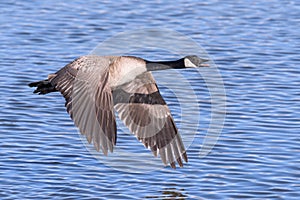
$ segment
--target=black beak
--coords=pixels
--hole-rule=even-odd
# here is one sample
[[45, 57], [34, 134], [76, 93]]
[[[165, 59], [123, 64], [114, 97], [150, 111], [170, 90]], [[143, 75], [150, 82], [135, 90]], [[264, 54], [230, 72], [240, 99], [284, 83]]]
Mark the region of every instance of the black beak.
[[210, 59], [201, 58], [200, 59], [199, 67], [208, 67], [211, 66], [207, 63], [209, 60]]

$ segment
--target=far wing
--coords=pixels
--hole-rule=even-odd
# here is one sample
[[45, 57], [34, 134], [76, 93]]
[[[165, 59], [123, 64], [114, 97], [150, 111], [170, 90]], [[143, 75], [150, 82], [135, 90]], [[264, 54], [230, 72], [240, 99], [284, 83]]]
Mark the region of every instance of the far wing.
[[158, 152], [165, 166], [169, 163], [174, 169], [176, 160], [181, 167], [183, 166], [182, 159], [187, 162], [187, 156], [184, 146], [168, 107], [160, 94], [151, 72], [146, 72], [129, 83], [123, 85], [113, 91], [114, 106], [117, 111], [120, 118], [134, 135], [148, 148], [150, 148], [156, 157]]
[[107, 83], [108, 83], [108, 74], [107, 69], [90, 66], [93, 63], [88, 63], [88, 60], [83, 57], [77, 59], [60, 70], [50, 79], [51, 84], [55, 86], [58, 91], [60, 91], [66, 100], [67, 111], [79, 129], [81, 133], [85, 135], [89, 143], [93, 142], [97, 151], [102, 150], [105, 155], [107, 154], [108, 150], [113, 151], [113, 147], [116, 143], [116, 123], [113, 108], [113, 103], [111, 90]]

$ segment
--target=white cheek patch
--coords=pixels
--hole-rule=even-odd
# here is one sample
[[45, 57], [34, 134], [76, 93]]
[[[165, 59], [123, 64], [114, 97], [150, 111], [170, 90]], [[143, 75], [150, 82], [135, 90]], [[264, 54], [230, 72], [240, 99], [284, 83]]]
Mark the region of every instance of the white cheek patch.
[[185, 57], [184, 62], [185, 67], [192, 68], [197, 68], [197, 66], [188, 59], [186, 58]]

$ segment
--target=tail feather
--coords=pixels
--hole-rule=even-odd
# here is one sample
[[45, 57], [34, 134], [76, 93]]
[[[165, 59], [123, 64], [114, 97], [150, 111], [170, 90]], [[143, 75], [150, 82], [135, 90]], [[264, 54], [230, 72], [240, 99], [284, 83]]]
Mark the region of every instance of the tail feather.
[[34, 91], [33, 93], [44, 94], [46, 94], [52, 92], [56, 92], [57, 90], [55, 88], [48, 79], [44, 80], [30, 83], [27, 85], [30, 87], [37, 87]]

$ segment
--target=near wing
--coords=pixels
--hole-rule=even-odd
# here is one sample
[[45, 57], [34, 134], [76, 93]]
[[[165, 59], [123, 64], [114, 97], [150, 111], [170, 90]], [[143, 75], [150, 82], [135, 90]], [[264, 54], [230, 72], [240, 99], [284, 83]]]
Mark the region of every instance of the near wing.
[[113, 92], [114, 106], [117, 111], [120, 118], [134, 135], [148, 148], [157, 156], [158, 151], [162, 160], [165, 165], [169, 163], [174, 169], [176, 160], [181, 167], [183, 166], [182, 159], [187, 163], [187, 158], [186, 151], [167, 105], [160, 94], [151, 72], [146, 72], [139, 76], [134, 80], [117, 88]]

